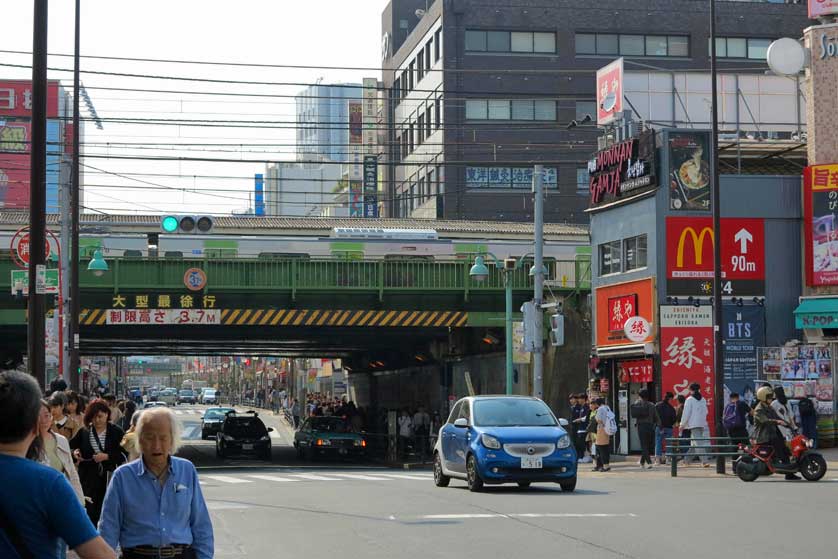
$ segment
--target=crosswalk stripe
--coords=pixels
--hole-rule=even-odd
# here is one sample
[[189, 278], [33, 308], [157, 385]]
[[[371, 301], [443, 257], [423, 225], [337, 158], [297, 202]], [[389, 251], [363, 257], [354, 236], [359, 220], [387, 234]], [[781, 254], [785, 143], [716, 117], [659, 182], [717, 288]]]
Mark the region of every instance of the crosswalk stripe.
[[416, 475], [406, 474], [379, 474], [388, 478], [415, 480], [427, 481], [433, 479], [431, 476]]
[[267, 475], [257, 475], [249, 475], [248, 477], [256, 479], [277, 482], [295, 482], [300, 480], [281, 477], [277, 476]]
[[183, 415], [183, 411], [179, 410], [175, 410], [175, 414], [179, 415]]
[[344, 474], [336, 473], [331, 475], [333, 475], [355, 480], [378, 481], [390, 481], [386, 478], [382, 477], [378, 477], [366, 475], [356, 474]]
[[216, 475], [207, 475], [206, 478], [226, 483], [235, 484], [248, 483], [252, 483], [248, 480], [232, 477], [228, 476]]
[[311, 474], [290, 474], [294, 477], [315, 481], [340, 481], [340, 479], [338, 478], [322, 476]]

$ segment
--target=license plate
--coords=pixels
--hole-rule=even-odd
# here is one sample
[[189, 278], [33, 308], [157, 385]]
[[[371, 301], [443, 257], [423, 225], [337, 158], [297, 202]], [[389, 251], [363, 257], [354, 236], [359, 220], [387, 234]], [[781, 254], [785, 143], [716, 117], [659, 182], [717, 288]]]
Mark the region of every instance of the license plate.
[[243, 444], [243, 450], [252, 450], [254, 449], [254, 445], [252, 444]]
[[543, 466], [541, 457], [534, 457], [529, 456], [521, 458], [521, 469], [541, 469]]

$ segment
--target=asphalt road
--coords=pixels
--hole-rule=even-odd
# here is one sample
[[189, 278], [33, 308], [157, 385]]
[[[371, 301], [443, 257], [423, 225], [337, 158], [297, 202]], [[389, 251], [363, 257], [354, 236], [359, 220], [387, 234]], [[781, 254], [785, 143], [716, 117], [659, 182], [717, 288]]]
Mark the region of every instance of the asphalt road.
[[[787, 482], [782, 479], [764, 478], [748, 485], [732, 476], [719, 477], [706, 470], [691, 468], [672, 480], [666, 470], [642, 471], [632, 464], [606, 474], [590, 473], [586, 464], [575, 494], [563, 493], [557, 485], [544, 484], [521, 490], [516, 486], [489, 487], [482, 493], [472, 494], [456, 479], [449, 488], [435, 488], [430, 471], [404, 471], [339, 464], [297, 462], [286, 430], [277, 429], [271, 463], [249, 460], [213, 461], [214, 449], [211, 442], [189, 441], [184, 453], [203, 459], [199, 475], [215, 528], [216, 555], [218, 559], [297, 557], [312, 559], [347, 557], [415, 559], [465, 557], [500, 557], [533, 558], [574, 557], [659, 559], [683, 558], [751, 557], [787, 559], [791, 556], [833, 557], [838, 506], [838, 470], [832, 469], [821, 482]], [[178, 407], [187, 431], [200, 415]], [[268, 426], [279, 421], [263, 411]]]

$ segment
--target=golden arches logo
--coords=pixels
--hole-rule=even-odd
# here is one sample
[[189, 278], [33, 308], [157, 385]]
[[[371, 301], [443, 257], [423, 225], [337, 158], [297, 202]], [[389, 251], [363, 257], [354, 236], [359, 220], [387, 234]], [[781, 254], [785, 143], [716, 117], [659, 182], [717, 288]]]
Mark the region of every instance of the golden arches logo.
[[714, 241], [714, 234], [712, 228], [704, 226], [699, 235], [693, 227], [687, 227], [681, 232], [677, 248], [677, 254], [676, 265], [679, 269], [684, 267], [684, 247], [687, 236], [691, 235], [695, 257], [695, 265], [702, 265], [703, 259], [703, 248], [705, 237], [709, 235], [712, 244]]

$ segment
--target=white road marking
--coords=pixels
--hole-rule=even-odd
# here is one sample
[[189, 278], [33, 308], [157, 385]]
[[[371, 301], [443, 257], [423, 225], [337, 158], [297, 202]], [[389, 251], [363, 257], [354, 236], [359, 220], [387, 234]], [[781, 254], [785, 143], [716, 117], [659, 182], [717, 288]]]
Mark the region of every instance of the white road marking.
[[355, 474], [348, 474], [332, 473], [331, 475], [357, 480], [376, 481], [390, 481], [389, 479], [382, 477], [371, 476], [367, 475]]
[[183, 415], [183, 411], [179, 410], [174, 410], [174, 413], [178, 415]]
[[338, 478], [322, 476], [311, 474], [290, 474], [294, 477], [315, 481], [340, 481], [340, 479]]
[[633, 513], [522, 513], [502, 514], [498, 513], [492, 514], [480, 513], [474, 514], [449, 514], [427, 515], [420, 516], [419, 518], [429, 520], [451, 520], [482, 519], [499, 518], [503, 519], [522, 518], [615, 518], [636, 517], [637, 515]]
[[251, 478], [269, 481], [278, 482], [295, 482], [301, 480], [269, 475], [254, 475], [247, 475]]
[[248, 480], [232, 477], [228, 476], [216, 475], [207, 475], [206, 478], [226, 483], [234, 484], [247, 483], [252, 483]]
[[281, 438], [282, 438], [280, 434], [274, 431], [269, 433], [271, 439], [277, 440], [281, 440]]
[[412, 480], [429, 481], [434, 478], [431, 476], [426, 476], [414, 474], [393, 474], [385, 473], [383, 474], [377, 474], [388, 478], [403, 479]]

